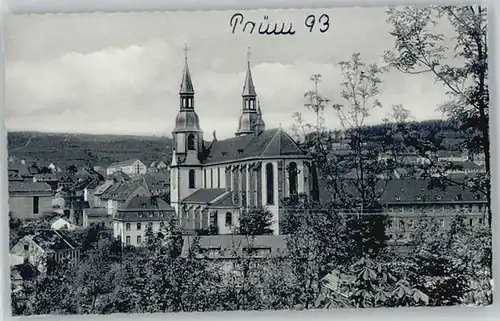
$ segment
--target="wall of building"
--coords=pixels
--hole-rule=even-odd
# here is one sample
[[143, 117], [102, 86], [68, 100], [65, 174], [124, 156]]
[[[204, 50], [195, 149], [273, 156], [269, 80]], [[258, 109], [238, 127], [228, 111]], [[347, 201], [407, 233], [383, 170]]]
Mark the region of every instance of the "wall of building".
[[39, 211], [36, 215], [34, 212], [34, 196], [30, 195], [24, 196], [17, 196], [11, 195], [8, 200], [9, 206], [9, 210], [14, 217], [21, 219], [32, 219], [40, 217], [46, 214], [52, 213], [52, 197], [48, 196], [38, 196], [39, 201], [38, 206]]
[[[113, 221], [113, 234], [116, 239], [121, 238], [121, 242], [127, 246], [127, 237], [130, 237], [130, 245], [137, 246], [142, 245], [136, 241], [138, 241], [137, 237], [140, 236], [141, 238], [141, 243], [145, 242], [145, 232], [149, 223], [153, 224], [152, 225], [153, 233], [159, 233], [161, 221], [148, 222], [144, 221], [139, 222], [137, 221], [124, 222], [122, 221]], [[136, 228], [138, 223], [142, 224], [141, 225], [140, 229]], [[131, 229], [127, 230], [127, 225], [128, 223]]]
[[427, 217], [434, 219], [439, 226], [439, 229], [444, 230], [448, 229], [453, 218], [460, 214], [463, 217], [465, 225], [480, 225], [487, 224], [487, 215], [485, 205], [471, 204], [450, 205], [448, 204], [420, 204], [418, 205], [397, 205], [387, 206], [384, 210], [384, 214], [388, 215], [388, 224], [386, 231], [391, 240], [411, 240], [419, 225], [420, 219]]
[[[21, 257], [25, 260], [29, 262], [37, 268], [41, 272], [45, 271], [46, 266], [45, 257], [45, 251], [32, 240], [29, 236], [26, 236], [20, 240], [16, 245], [14, 245], [10, 251], [10, 253]], [[27, 249], [24, 247], [27, 246]]]

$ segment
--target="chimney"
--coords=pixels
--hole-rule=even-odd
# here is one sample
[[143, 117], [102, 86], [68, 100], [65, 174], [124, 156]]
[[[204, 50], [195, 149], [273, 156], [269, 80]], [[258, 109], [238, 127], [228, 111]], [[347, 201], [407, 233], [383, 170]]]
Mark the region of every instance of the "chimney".
[[216, 142], [217, 140], [216, 134], [216, 130], [214, 130], [213, 133], [213, 142]]

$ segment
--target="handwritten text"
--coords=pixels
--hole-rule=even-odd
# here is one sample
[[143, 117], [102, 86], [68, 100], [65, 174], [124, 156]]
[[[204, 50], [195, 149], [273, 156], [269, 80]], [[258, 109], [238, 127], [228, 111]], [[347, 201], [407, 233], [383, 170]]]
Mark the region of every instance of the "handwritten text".
[[[231, 18], [229, 22], [230, 27], [233, 34], [237, 31], [243, 32], [247, 32], [250, 34], [254, 34], [254, 33], [262, 35], [294, 35], [296, 32], [293, 27], [292, 22], [270, 22], [269, 16], [265, 15], [263, 21], [259, 22], [245, 19], [242, 13], [235, 13]], [[304, 22], [305, 27], [309, 28], [309, 32], [313, 32], [315, 25], [318, 25], [319, 32], [324, 33], [329, 29], [329, 16], [326, 14], [322, 14], [317, 19], [315, 15], [312, 14], [307, 16]]]

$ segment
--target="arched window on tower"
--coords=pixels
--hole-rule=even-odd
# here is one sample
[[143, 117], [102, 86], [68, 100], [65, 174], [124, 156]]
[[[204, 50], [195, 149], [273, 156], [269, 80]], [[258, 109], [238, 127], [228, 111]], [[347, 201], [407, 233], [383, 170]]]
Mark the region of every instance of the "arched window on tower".
[[290, 195], [296, 195], [297, 193], [298, 186], [297, 175], [297, 165], [295, 162], [291, 162], [288, 167], [289, 183], [289, 189]]
[[195, 174], [195, 170], [191, 169], [189, 172], [189, 187], [190, 189], [195, 188], [195, 183], [196, 179]]
[[188, 150], [195, 150], [195, 138], [194, 134], [189, 134], [188, 136], [188, 140], [187, 144], [188, 146]]
[[274, 204], [274, 180], [273, 165], [269, 162], [266, 166], [266, 177], [267, 197], [267, 204], [269, 205]]

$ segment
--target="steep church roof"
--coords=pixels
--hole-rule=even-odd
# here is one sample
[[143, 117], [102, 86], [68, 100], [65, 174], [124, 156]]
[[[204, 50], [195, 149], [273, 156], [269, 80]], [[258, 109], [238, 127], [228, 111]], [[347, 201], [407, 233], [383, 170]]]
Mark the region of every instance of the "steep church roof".
[[226, 192], [225, 189], [221, 188], [206, 188], [202, 189], [199, 189], [185, 198], [182, 203], [197, 204], [207, 204], [211, 201], [220, 196]]
[[264, 131], [259, 135], [246, 135], [213, 142], [210, 148], [209, 155], [204, 163], [207, 164], [236, 161], [241, 159], [262, 157], [285, 156], [305, 156], [305, 154], [298, 146], [292, 138], [281, 128], [277, 128]]
[[191, 79], [191, 77], [187, 61], [187, 48], [185, 48], [186, 55], [185, 56], [185, 62], [182, 79], [179, 94], [194, 94], [194, 88]]
[[242, 94], [244, 96], [256, 96], [255, 86], [254, 85], [251, 70], [250, 66], [250, 62], [248, 62], [248, 67], [247, 69], [245, 81]]
[[247, 68], [246, 77], [243, 89], [242, 95], [245, 96], [256, 96], [256, 94], [252, 76], [251, 71], [250, 54], [251, 56], [250, 50], [250, 46], [248, 49], [247, 56], [248, 60], [247, 61]]

